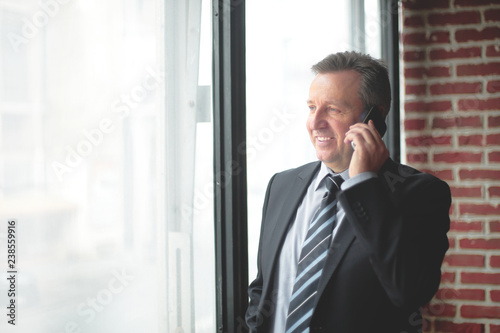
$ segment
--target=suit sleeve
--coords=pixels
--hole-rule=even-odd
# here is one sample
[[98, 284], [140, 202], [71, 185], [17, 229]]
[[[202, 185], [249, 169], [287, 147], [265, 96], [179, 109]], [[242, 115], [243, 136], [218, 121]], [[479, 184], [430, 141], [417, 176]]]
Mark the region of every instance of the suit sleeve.
[[276, 175], [274, 175], [269, 182], [265, 197], [263, 208], [260, 240], [258, 250], [257, 263], [257, 267], [258, 271], [257, 276], [254, 281], [251, 282], [248, 289], [249, 299], [249, 305], [246, 312], [246, 322], [249, 328], [250, 332], [257, 332], [257, 327], [262, 324], [263, 319], [259, 311], [259, 305], [261, 301], [262, 296], [263, 284], [264, 279], [262, 275], [262, 255], [261, 251], [262, 245], [262, 241], [263, 237], [262, 232], [264, 229], [263, 225], [265, 222], [265, 218], [267, 210], [271, 188], [274, 179]]
[[450, 189], [446, 183], [430, 175], [419, 173], [404, 177], [390, 172], [365, 181], [339, 193], [339, 199], [356, 234], [361, 243], [370, 252], [370, 261], [374, 271], [392, 303], [398, 307], [406, 309], [415, 309], [427, 303], [437, 291], [440, 281], [442, 260], [448, 248], [449, 210], [451, 203]]

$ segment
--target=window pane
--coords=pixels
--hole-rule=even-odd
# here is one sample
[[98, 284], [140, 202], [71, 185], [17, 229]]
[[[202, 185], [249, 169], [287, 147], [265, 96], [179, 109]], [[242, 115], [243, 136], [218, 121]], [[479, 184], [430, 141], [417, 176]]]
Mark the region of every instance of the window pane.
[[[185, 332], [213, 332], [215, 326], [213, 225], [212, 196], [209, 190], [212, 183], [211, 82], [211, 42], [210, 1], [191, 1], [189, 7], [163, 0], [48, 0], [0, 1], [0, 263], [1, 275], [8, 272], [6, 246], [8, 221], [16, 220], [16, 296], [8, 296], [5, 277], [0, 284], [1, 332], [163, 332], [181, 329]], [[7, 306], [14, 299], [16, 306], [15, 327], [7, 322]], [[178, 75], [191, 78], [180, 83], [171, 73], [171, 67], [183, 69]], [[175, 22], [168, 21], [168, 8], [178, 5]], [[171, 86], [190, 93], [180, 96], [172, 95]], [[183, 48], [183, 52], [172, 54], [170, 50]]]
[[[354, 2], [346, 0], [338, 1], [320, 0], [307, 2], [299, 1], [268, 1], [256, 0], [247, 2], [247, 105], [248, 198], [249, 204], [249, 277], [252, 281], [256, 275], [256, 259], [262, 206], [265, 192], [268, 182], [274, 173], [299, 166], [317, 159], [304, 124], [308, 113], [307, 102], [309, 87], [313, 77], [310, 67], [329, 54], [340, 51], [351, 50], [366, 51], [358, 47], [367, 44], [367, 52], [376, 55], [379, 37], [373, 32], [366, 29], [374, 29], [373, 22], [379, 24], [375, 13], [370, 13], [366, 17], [365, 30], [351, 29], [351, 13]], [[375, 7], [366, 5], [370, 10]], [[362, 1], [355, 2], [362, 5]]]
[[389, 13], [384, 13], [384, 15], [381, 15], [379, 1], [377, 0], [367, 0], [364, 2], [365, 20], [364, 24], [365, 30], [365, 44], [366, 49], [365, 52], [371, 55], [376, 58], [382, 58], [381, 43], [381, 26], [389, 24], [388, 17]]

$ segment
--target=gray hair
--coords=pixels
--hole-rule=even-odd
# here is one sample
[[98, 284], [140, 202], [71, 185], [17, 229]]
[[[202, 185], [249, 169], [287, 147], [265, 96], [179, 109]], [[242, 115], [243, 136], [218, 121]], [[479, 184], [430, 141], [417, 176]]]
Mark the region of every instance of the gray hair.
[[363, 103], [364, 109], [373, 105], [384, 107], [383, 111], [384, 117], [388, 114], [391, 102], [391, 91], [387, 67], [383, 61], [375, 59], [369, 55], [364, 54], [353, 51], [347, 51], [328, 55], [328, 56], [316, 64], [311, 67], [315, 74], [320, 74], [348, 70], [353, 70], [357, 72], [361, 75], [361, 82], [359, 92], [360, 97]]

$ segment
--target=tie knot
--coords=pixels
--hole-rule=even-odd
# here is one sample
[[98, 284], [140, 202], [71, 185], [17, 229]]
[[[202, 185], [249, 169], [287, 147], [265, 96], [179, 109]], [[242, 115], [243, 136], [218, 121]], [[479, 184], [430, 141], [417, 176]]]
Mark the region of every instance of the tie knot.
[[344, 180], [343, 179], [340, 175], [332, 176], [331, 174], [328, 174], [327, 178], [326, 176], [326, 186], [328, 191], [331, 192], [335, 193], [338, 189], [339, 190], [341, 185]]

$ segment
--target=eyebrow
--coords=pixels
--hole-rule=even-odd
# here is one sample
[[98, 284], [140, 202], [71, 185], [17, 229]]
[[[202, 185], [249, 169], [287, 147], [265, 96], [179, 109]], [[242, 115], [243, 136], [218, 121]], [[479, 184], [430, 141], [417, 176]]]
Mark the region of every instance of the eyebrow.
[[[330, 101], [326, 101], [326, 104], [330, 104], [337, 105], [342, 109], [352, 109], [352, 106], [350, 104], [343, 102], [334, 101], [328, 100]], [[308, 106], [310, 104], [315, 104], [312, 100], [308, 99], [307, 102]]]

